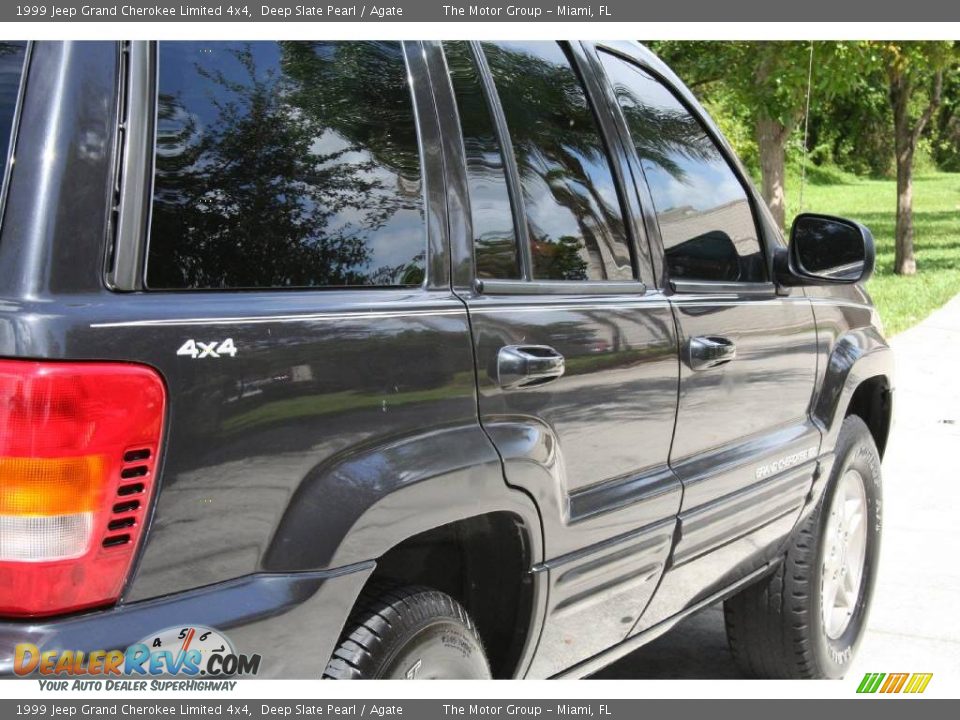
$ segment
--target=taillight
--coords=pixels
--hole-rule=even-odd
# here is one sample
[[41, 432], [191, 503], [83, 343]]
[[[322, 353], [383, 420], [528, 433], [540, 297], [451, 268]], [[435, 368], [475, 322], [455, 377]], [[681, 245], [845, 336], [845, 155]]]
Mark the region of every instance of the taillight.
[[0, 360], [0, 616], [44, 616], [115, 603], [130, 571], [154, 488], [154, 474], [163, 424], [165, 390], [158, 372], [135, 364]]

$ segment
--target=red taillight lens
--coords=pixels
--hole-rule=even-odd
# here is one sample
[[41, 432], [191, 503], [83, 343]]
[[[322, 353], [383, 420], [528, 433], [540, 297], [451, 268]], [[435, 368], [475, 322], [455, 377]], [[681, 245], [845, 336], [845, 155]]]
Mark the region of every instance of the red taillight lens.
[[0, 616], [41, 616], [73, 611], [116, 602], [130, 570], [154, 490], [154, 474], [163, 424], [165, 393], [160, 375], [150, 368], [131, 364], [0, 360]]

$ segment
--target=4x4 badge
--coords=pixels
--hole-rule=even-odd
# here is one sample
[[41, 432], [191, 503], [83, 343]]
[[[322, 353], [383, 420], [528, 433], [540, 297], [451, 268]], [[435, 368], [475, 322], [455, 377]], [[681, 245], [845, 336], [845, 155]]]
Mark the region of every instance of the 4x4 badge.
[[237, 349], [232, 338], [228, 338], [224, 340], [200, 341], [188, 338], [177, 351], [176, 355], [190, 357], [191, 359], [218, 358], [225, 355], [232, 357], [236, 356]]

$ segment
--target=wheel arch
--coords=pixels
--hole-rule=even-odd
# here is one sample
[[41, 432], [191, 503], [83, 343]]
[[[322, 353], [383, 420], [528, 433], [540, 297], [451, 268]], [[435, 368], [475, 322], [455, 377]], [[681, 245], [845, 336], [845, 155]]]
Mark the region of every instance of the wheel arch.
[[366, 587], [384, 582], [402, 586], [425, 586], [445, 592], [463, 605], [473, 621], [481, 638], [494, 678], [523, 677], [539, 635], [542, 592], [538, 575], [530, 571], [533, 550], [523, 520], [512, 512], [495, 511], [461, 519], [432, 529], [406, 539], [389, 550], [379, 559]]
[[835, 342], [829, 356], [812, 415], [825, 434], [821, 454], [832, 452], [844, 418], [852, 414], [860, 416], [868, 426], [882, 455], [886, 447], [892, 416], [893, 372], [893, 352], [875, 328], [868, 327], [848, 331]]
[[869, 429], [882, 460], [886, 449], [892, 418], [892, 390], [889, 376], [880, 374], [863, 380], [855, 389], [847, 406], [844, 418], [855, 415], [861, 418]]
[[[294, 494], [265, 555], [264, 570], [284, 572], [337, 568], [373, 560], [377, 566], [365, 585], [386, 578], [402, 584], [430, 586], [450, 594], [463, 604], [476, 622], [497, 677], [523, 676], [537, 643], [545, 602], [543, 583], [531, 569], [544, 560], [543, 535], [538, 507], [527, 493], [506, 485], [500, 458], [478, 424], [442, 429], [343, 454], [311, 471]], [[500, 615], [510, 615], [509, 622], [495, 622]], [[345, 624], [351, 608], [341, 609]]]
[[379, 558], [406, 539], [453, 522], [493, 512], [509, 512], [519, 518], [529, 539], [533, 564], [543, 560], [542, 539], [538, 509], [528, 494], [506, 485], [499, 456], [479, 425], [467, 424], [396, 439], [372, 447], [350, 448], [311, 470], [294, 493], [264, 555], [263, 570], [284, 572], [335, 568]]

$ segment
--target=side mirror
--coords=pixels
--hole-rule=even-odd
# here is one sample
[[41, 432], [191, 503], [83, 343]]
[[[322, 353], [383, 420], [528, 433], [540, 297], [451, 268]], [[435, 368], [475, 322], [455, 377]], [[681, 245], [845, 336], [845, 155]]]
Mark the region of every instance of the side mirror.
[[792, 226], [788, 248], [778, 262], [778, 279], [784, 285], [815, 285], [852, 284], [864, 282], [872, 275], [875, 263], [875, 250], [873, 236], [865, 226], [850, 220], [818, 214], [805, 213], [797, 216]]

